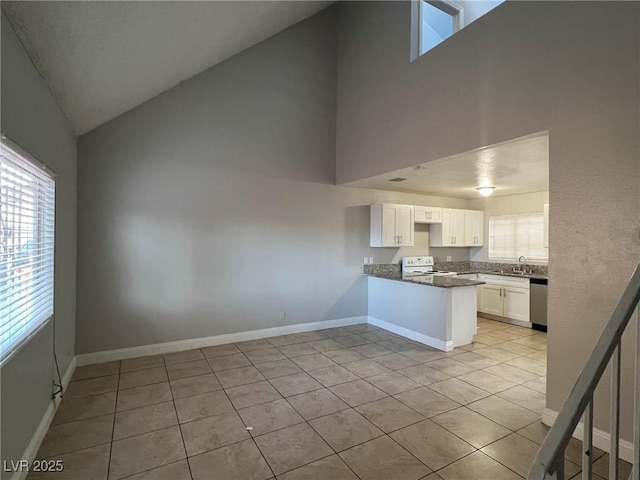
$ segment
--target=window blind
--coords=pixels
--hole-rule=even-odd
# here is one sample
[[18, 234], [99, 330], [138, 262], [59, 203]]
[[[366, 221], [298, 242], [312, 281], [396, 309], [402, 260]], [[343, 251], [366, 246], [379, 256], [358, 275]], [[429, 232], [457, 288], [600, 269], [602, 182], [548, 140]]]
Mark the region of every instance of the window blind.
[[489, 221], [489, 258], [508, 260], [517, 260], [520, 256], [524, 256], [529, 260], [535, 260], [544, 261], [548, 260], [548, 249], [544, 247], [544, 214], [523, 214], [521, 215], [512, 215], [490, 216]]
[[0, 363], [4, 363], [19, 347], [53, 315], [54, 275], [55, 188], [54, 179], [46, 172], [29, 161], [15, 149], [2, 142], [0, 146], [0, 227], [1, 231], [0, 246]]

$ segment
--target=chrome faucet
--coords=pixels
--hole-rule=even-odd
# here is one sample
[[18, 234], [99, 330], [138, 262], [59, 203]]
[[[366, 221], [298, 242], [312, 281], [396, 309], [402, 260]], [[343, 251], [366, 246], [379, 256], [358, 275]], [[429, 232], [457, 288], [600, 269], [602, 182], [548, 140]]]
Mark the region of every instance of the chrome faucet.
[[526, 262], [527, 260], [525, 256], [520, 256], [518, 260], [520, 268], [520, 272], [518, 273], [526, 274], [527, 272], [527, 264]]

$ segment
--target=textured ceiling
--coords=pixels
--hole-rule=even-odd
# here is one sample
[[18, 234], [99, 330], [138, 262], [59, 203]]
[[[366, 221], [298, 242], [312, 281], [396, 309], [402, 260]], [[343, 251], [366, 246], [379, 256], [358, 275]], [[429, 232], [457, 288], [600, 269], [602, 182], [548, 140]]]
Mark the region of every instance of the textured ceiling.
[[[495, 186], [494, 196], [508, 195], [548, 190], [549, 178], [549, 146], [548, 133], [534, 135], [460, 154], [351, 183], [350, 186], [437, 195], [470, 199], [480, 198], [475, 187], [482, 186]], [[406, 178], [404, 182], [390, 182], [393, 178]]]
[[129, 110], [187, 79], [325, 8], [331, 1], [89, 1], [85, 2], [39, 1], [1, 1], [3, 9], [37, 68], [46, 81], [77, 134], [82, 134]]

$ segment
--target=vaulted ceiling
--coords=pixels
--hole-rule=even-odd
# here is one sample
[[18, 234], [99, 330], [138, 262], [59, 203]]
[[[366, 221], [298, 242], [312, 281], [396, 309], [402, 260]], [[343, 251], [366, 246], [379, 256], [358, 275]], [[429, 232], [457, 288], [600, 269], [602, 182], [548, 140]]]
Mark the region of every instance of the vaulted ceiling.
[[76, 133], [83, 134], [133, 108], [187, 79], [221, 62], [327, 7], [332, 1], [86, 1], [2, 1], [2, 8], [35, 65], [49, 86]]

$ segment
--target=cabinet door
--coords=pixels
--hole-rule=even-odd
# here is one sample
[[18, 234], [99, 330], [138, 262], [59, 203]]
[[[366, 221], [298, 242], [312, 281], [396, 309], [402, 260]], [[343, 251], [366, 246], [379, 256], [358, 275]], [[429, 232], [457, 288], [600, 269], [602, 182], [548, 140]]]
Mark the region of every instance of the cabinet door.
[[396, 208], [392, 205], [383, 205], [382, 210], [382, 246], [397, 246], [398, 242], [396, 224]]
[[453, 224], [454, 210], [450, 209], [442, 209], [442, 226], [441, 230], [442, 238], [442, 246], [453, 246], [454, 242], [452, 228], [453, 230]]
[[452, 209], [452, 220], [451, 235], [453, 238], [453, 246], [465, 246], [465, 210]]
[[483, 246], [484, 218], [484, 212], [467, 210], [465, 213], [465, 246]]
[[483, 246], [484, 242], [484, 228], [485, 224], [484, 213], [485, 212], [479, 211], [475, 213], [475, 227], [476, 241], [475, 246]]
[[429, 221], [429, 223], [442, 223], [442, 214], [443, 210], [442, 208], [438, 208], [428, 207], [429, 209], [428, 215]]
[[399, 239], [399, 245], [404, 246], [414, 246], [414, 208], [410, 206], [397, 205], [396, 208], [395, 224], [396, 228], [396, 234]]
[[414, 223], [435, 224], [442, 223], [442, 208], [423, 206], [415, 206], [414, 211]]
[[529, 289], [514, 287], [503, 287], [504, 295], [504, 316], [513, 319], [529, 322], [530, 315], [529, 311], [530, 299], [530, 293]]
[[491, 314], [499, 316], [503, 316], [503, 306], [502, 287], [490, 284], [481, 285], [480, 293], [479, 312], [484, 313]]
[[474, 215], [474, 211], [465, 211], [465, 232], [464, 241], [465, 245], [470, 246], [475, 245], [475, 232], [474, 228], [475, 226]]

